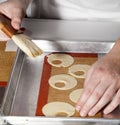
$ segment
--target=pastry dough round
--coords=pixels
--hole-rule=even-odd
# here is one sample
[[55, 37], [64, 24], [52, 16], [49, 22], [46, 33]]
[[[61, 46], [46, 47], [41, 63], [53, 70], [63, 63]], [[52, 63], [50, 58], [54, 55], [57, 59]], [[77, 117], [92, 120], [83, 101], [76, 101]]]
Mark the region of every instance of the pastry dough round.
[[73, 66], [69, 67], [68, 72], [68, 74], [72, 75], [73, 77], [80, 78], [85, 78], [86, 76], [86, 74], [88, 70], [90, 67], [90, 65], [81, 64], [77, 64], [75, 65], [71, 65]]
[[53, 54], [46, 56], [48, 57], [47, 60], [50, 65], [57, 67], [67, 67], [73, 64], [74, 62], [74, 58], [71, 56], [67, 54]]
[[69, 117], [74, 115], [75, 111], [75, 109], [71, 104], [63, 102], [58, 102], [60, 101], [56, 102], [51, 102], [45, 105], [44, 106], [42, 109], [43, 114], [46, 116], [65, 116]]
[[[73, 88], [77, 85], [77, 80], [72, 76], [65, 74], [59, 74], [57, 75], [51, 76], [49, 80], [49, 82], [50, 86], [56, 89], [61, 90], [67, 90]], [[62, 83], [62, 87], [61, 85]]]
[[77, 89], [71, 92], [69, 96], [70, 100], [75, 103], [77, 103], [78, 99], [79, 99], [82, 92], [83, 92], [83, 88], [79, 89]]

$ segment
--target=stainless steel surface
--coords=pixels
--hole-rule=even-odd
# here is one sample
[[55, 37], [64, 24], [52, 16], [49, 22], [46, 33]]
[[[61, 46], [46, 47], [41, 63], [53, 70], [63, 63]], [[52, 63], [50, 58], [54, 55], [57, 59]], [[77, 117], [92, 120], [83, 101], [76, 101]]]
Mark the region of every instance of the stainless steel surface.
[[23, 27], [24, 26], [27, 28], [26, 33], [32, 37], [34, 39], [38, 40], [42, 39], [55, 40], [72, 40], [77, 41], [75, 40], [82, 41], [95, 41], [102, 42], [100, 41], [106, 42], [110, 42], [115, 40], [119, 38], [120, 36], [120, 22], [111, 22], [105, 21], [107, 22], [95, 21], [85, 21], [81, 20], [77, 21], [59, 20], [48, 20], [30, 19], [25, 19], [23, 23]]
[[110, 119], [112, 120], [108, 119], [110, 120], [106, 119], [93, 119], [77, 118], [69, 118], [71, 119], [67, 118], [52, 118], [48, 117], [50, 118], [36, 117], [21, 117], [11, 116], [13, 117], [9, 116], [11, 117], [1, 117], [0, 122], [1, 123], [4, 125], [119, 125], [120, 122], [118, 120], [114, 120]]
[[[75, 34], [72, 30], [71, 33], [63, 36], [63, 28], [56, 30], [56, 34], [55, 35], [60, 35], [60, 37], [54, 37], [54, 33], [53, 29], [52, 28], [53, 33], [47, 29], [51, 28], [51, 23], [53, 22], [48, 22], [42, 23], [45, 21], [40, 22], [39, 26], [43, 28], [41, 30], [38, 27], [36, 31], [35, 27], [35, 23], [33, 19], [25, 25], [27, 25], [29, 31], [31, 28], [31, 35], [34, 39], [33, 41], [44, 51], [43, 55], [39, 56], [38, 57], [33, 59], [29, 57], [28, 57], [20, 50], [18, 50], [14, 64], [9, 82], [7, 89], [2, 106], [1, 111], [2, 117], [1, 115], [0, 119], [3, 123], [4, 124], [8, 123], [18, 125], [38, 125], [36, 124], [45, 125], [53, 125], [53, 123], [57, 125], [90, 125], [108, 125], [106, 124], [113, 125], [119, 125], [120, 123], [120, 111], [119, 107], [113, 112], [111, 114], [107, 115], [103, 115], [103, 118], [96, 119], [94, 118], [55, 118], [35, 117], [36, 106], [37, 102], [38, 93], [40, 85], [41, 76], [42, 72], [42, 68], [44, 56], [52, 52], [63, 52], [92, 53], [99, 53], [99, 57], [106, 53], [111, 49], [114, 44], [114, 40], [116, 39], [118, 34], [116, 34], [116, 38], [110, 36], [110, 38], [106, 37], [105, 37], [104, 33], [101, 35], [104, 35], [104, 39], [103, 36], [100, 40], [100, 36], [91, 36], [91, 40], [86, 39], [82, 40], [79, 38], [78, 40], [78, 36], [74, 36]], [[117, 33], [118, 29], [117, 24], [113, 24], [116, 26], [116, 32], [113, 27], [113, 33]], [[84, 38], [89, 38], [89, 33], [86, 37], [84, 33]], [[73, 37], [69, 35], [73, 32]], [[59, 24], [54, 22], [53, 24], [58, 25]], [[105, 21], [105, 26], [108, 27], [108, 26]], [[45, 25], [46, 23], [47, 27], [45, 29]], [[48, 31], [49, 31], [47, 34], [44, 33]], [[61, 21], [62, 25], [64, 24]], [[76, 38], [76, 40], [72, 39]], [[38, 34], [39, 29], [40, 31]], [[64, 33], [67, 32], [66, 30]], [[71, 21], [70, 24], [72, 23]], [[89, 31], [90, 33], [90, 28]], [[97, 40], [95, 39], [98, 38]], [[46, 39], [51, 39], [49, 40]]]
[[72, 52], [70, 51], [75, 52], [79, 52], [77, 51], [84, 53], [108, 53], [111, 48], [113, 47], [114, 43], [115, 42], [107, 42], [103, 41], [105, 42], [101, 41], [102, 42], [98, 41], [100, 42], [92, 41], [93, 42], [89, 41], [72, 41], [68, 40], [70, 41], [62, 40], [32, 40], [43, 50], [45, 51], [43, 52], [52, 52], [56, 51], [54, 52], [58, 51], [56, 52], [60, 51], [61, 53], [61, 51]]
[[[3, 100], [3, 104], [2, 102], [3, 106], [1, 107], [1, 111], [4, 106], [5, 108], [5, 112], [8, 112], [9, 114], [12, 105], [13, 103], [13, 101], [15, 97], [17, 89], [17, 84], [18, 86], [17, 82], [19, 77], [19, 73], [21, 69], [22, 62], [23, 60], [22, 61], [24, 54], [24, 53], [19, 51], [18, 53], [20, 53], [16, 55], [16, 59], [14, 63], [13, 68], [12, 67], [13, 71], [11, 72], [11, 76], [8, 83], [6, 92], [4, 97], [5, 97], [5, 101], [6, 100], [4, 104], [4, 99]], [[17, 68], [16, 66], [17, 64]]]

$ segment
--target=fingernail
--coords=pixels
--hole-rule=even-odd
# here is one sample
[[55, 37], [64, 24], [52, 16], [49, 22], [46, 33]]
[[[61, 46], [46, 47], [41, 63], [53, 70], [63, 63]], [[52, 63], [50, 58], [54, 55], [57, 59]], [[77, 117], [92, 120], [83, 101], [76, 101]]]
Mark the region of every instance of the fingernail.
[[109, 111], [105, 109], [103, 112], [103, 113], [107, 115], [109, 112]]
[[85, 111], [81, 111], [80, 114], [82, 117], [83, 117], [87, 116], [87, 112], [84, 110]]
[[95, 113], [92, 111], [91, 111], [87, 114], [90, 116], [94, 116]]
[[15, 29], [19, 29], [20, 28], [20, 24], [18, 22], [14, 22], [14, 24], [13, 24], [15, 28]]
[[20, 28], [20, 25], [19, 24], [15, 24], [15, 28], [18, 29]]
[[82, 107], [78, 105], [77, 107], [76, 105], [76, 110], [79, 112], [81, 108]]

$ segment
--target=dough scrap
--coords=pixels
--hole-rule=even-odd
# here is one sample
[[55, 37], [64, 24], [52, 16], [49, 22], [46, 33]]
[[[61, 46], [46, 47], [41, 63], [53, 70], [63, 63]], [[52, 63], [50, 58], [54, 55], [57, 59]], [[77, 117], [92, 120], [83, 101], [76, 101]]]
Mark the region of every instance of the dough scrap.
[[[65, 74], [59, 74], [57, 75], [51, 76], [48, 82], [49, 82], [49, 85], [55, 89], [62, 90], [66, 90], [74, 88], [77, 84], [77, 80], [72, 76]], [[61, 85], [62, 83], [62, 87]]]
[[43, 114], [46, 116], [64, 116], [69, 117], [74, 115], [75, 111], [75, 106], [74, 108], [71, 104], [63, 102], [55, 101], [57, 102], [51, 102], [45, 105], [44, 106], [42, 109]]
[[90, 67], [90, 65], [82, 64], [75, 64], [77, 65], [72, 65], [70, 68], [69, 66], [68, 73], [69, 74], [76, 78], [85, 78], [86, 76], [86, 74], [88, 70]]
[[71, 56], [67, 54], [51, 54], [46, 57], [48, 57], [47, 60], [49, 64], [55, 67], [67, 67], [73, 64], [74, 62], [74, 58]]
[[75, 103], [77, 103], [78, 100], [83, 91], [83, 88], [79, 89], [77, 89], [71, 92], [69, 96], [70, 100]]

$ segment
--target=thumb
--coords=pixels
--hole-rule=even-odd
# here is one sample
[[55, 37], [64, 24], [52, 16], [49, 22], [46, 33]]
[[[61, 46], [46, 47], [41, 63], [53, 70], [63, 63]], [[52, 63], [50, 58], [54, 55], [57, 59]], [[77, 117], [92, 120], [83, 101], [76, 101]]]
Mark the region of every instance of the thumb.
[[24, 13], [23, 9], [19, 8], [14, 8], [13, 11], [11, 18], [11, 24], [13, 27], [14, 28], [17, 30], [19, 30], [22, 22], [23, 16], [24, 18]]

